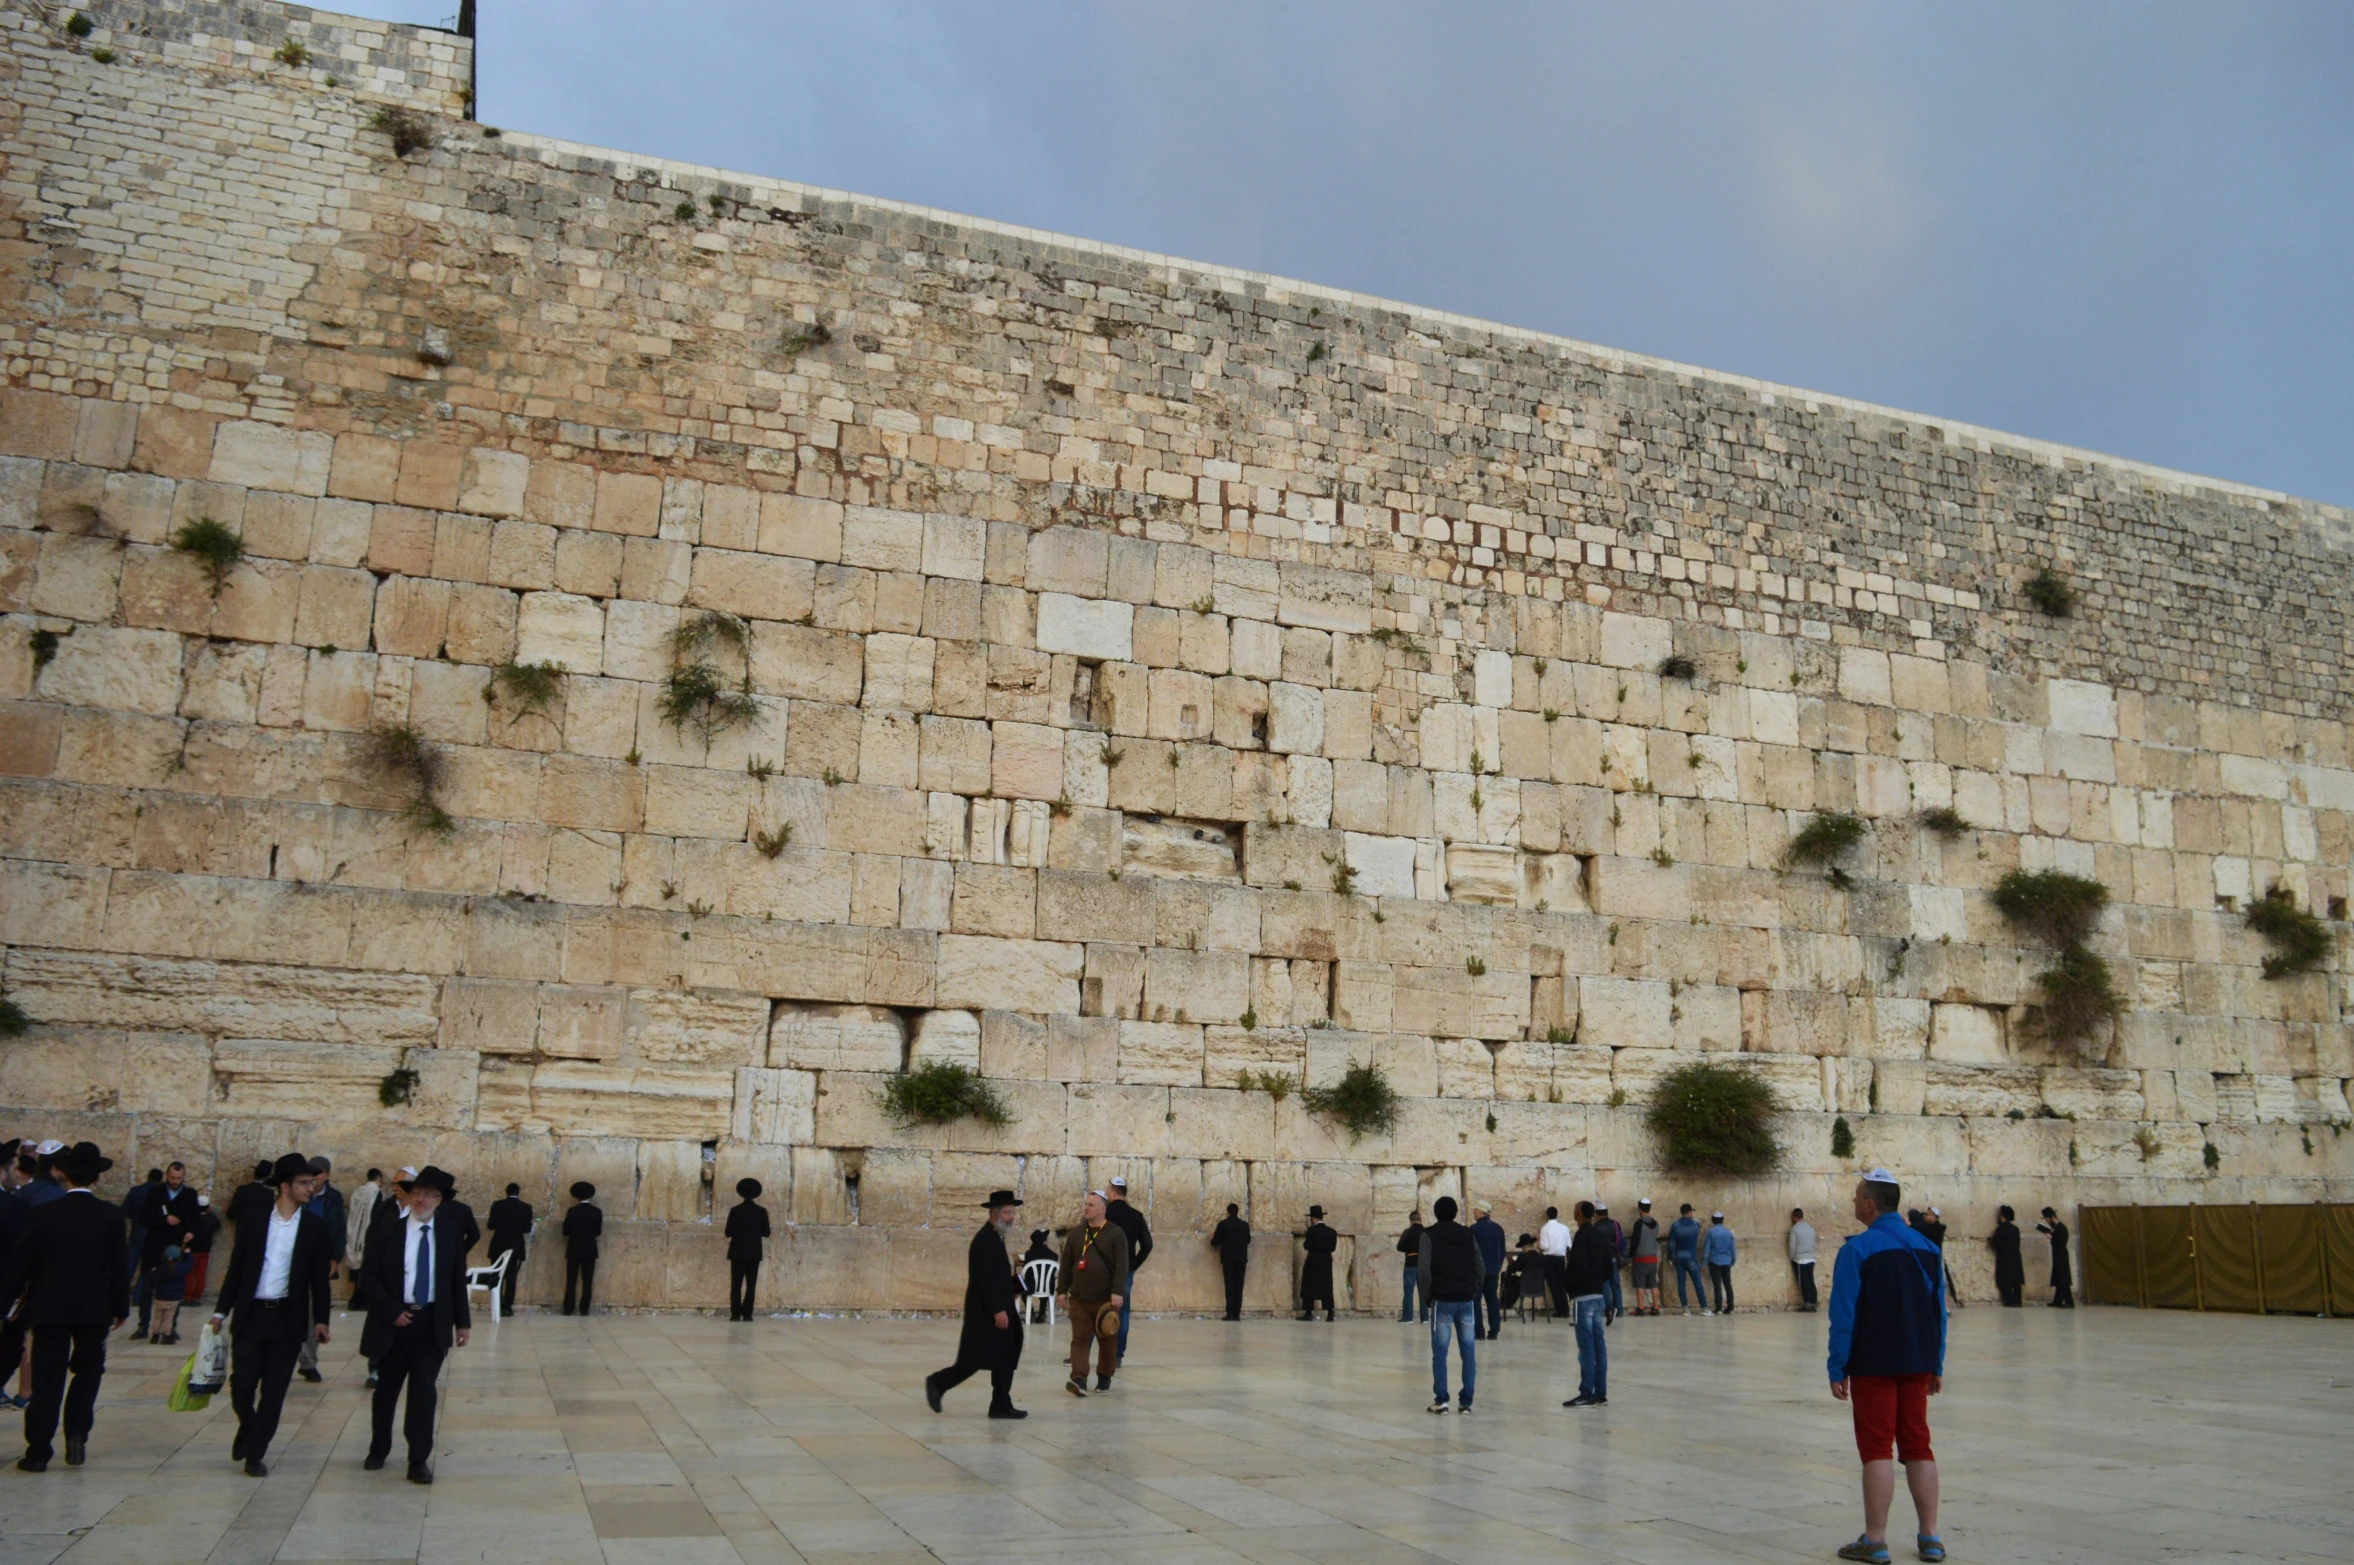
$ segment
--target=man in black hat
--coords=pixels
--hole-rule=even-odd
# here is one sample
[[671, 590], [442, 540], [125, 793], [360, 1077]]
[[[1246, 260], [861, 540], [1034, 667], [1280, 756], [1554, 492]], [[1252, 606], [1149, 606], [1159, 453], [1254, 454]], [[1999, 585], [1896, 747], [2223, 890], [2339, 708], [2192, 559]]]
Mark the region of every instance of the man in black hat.
[[112, 1162], [86, 1141], [58, 1157], [52, 1165], [64, 1188], [61, 1198], [30, 1211], [0, 1277], [0, 1313], [23, 1297], [21, 1316], [31, 1333], [32, 1397], [25, 1415], [26, 1452], [16, 1466], [31, 1474], [46, 1470], [62, 1407], [68, 1466], [82, 1465], [104, 1367], [106, 1336], [124, 1323], [130, 1311], [130, 1273], [125, 1224], [119, 1208], [97, 1197], [91, 1188]]
[[527, 1251], [527, 1238], [535, 1216], [532, 1206], [520, 1199], [520, 1184], [509, 1183], [502, 1198], [492, 1204], [488, 1215], [491, 1244], [488, 1254], [491, 1264], [497, 1264], [502, 1255], [509, 1256], [502, 1281], [502, 1312], [513, 1314], [516, 1290]]
[[231, 1453], [249, 1476], [266, 1477], [265, 1457], [279, 1422], [284, 1398], [305, 1341], [329, 1342], [330, 1264], [334, 1243], [324, 1219], [305, 1209], [316, 1179], [308, 1158], [288, 1152], [271, 1167], [275, 1198], [268, 1208], [247, 1207], [216, 1304], [212, 1324], [229, 1322], [233, 1357], [230, 1391], [239, 1429]]
[[1226, 1310], [1223, 1318], [1228, 1321], [1240, 1320], [1251, 1233], [1249, 1222], [1240, 1218], [1238, 1203], [1228, 1203], [1224, 1218], [1216, 1226], [1209, 1241], [1219, 1254], [1225, 1288]]
[[1005, 1242], [1023, 1204], [1010, 1190], [993, 1191], [986, 1202], [987, 1216], [968, 1247], [968, 1281], [958, 1353], [954, 1364], [925, 1378], [926, 1401], [934, 1413], [942, 1411], [942, 1395], [980, 1370], [989, 1371], [992, 1393], [988, 1416], [994, 1419], [1021, 1419], [1028, 1414], [1012, 1405], [1010, 1390], [1023, 1346], [1019, 1293]]
[[372, 1471], [383, 1468], [392, 1445], [393, 1415], [405, 1385], [409, 1399], [404, 1423], [409, 1481], [432, 1484], [431, 1455], [437, 1406], [436, 1380], [450, 1345], [466, 1346], [472, 1321], [466, 1288], [463, 1231], [444, 1204], [455, 1185], [448, 1173], [428, 1164], [412, 1182], [406, 1217], [392, 1224], [373, 1226], [357, 1280], [357, 1301], [369, 1312], [360, 1347], [377, 1366], [378, 1381], [373, 1396], [371, 1441], [363, 1466]]
[[1302, 1265], [1300, 1291], [1300, 1321], [1312, 1320], [1316, 1303], [1322, 1301], [1328, 1323], [1334, 1319], [1333, 1257], [1337, 1250], [1338, 1234], [1323, 1222], [1324, 1208], [1313, 1204], [1308, 1211], [1309, 1226], [1304, 1235], [1305, 1258]]
[[574, 1315], [577, 1288], [577, 1313], [584, 1317], [590, 1314], [594, 1275], [603, 1223], [602, 1210], [592, 1203], [596, 1188], [588, 1181], [576, 1181], [569, 1190], [576, 1203], [564, 1216], [561, 1229], [566, 1244], [565, 1259], [566, 1270], [562, 1314]]
[[735, 1186], [741, 1202], [727, 1215], [724, 1231], [730, 1268], [730, 1320], [750, 1322], [753, 1318], [757, 1273], [764, 1255], [764, 1246], [772, 1231], [769, 1214], [758, 1200], [764, 1189], [759, 1179], [744, 1177]]

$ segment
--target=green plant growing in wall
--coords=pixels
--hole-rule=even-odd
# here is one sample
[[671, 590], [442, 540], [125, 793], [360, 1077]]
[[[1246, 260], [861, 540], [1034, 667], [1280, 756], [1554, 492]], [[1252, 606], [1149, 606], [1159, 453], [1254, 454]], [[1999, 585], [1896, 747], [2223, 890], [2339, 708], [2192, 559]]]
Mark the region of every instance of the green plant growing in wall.
[[1687, 681], [1694, 679], [1697, 674], [1697, 668], [1692, 658], [1679, 654], [1672, 654], [1661, 661], [1657, 671], [1661, 677]]
[[707, 749], [717, 734], [756, 723], [760, 711], [748, 688], [730, 688], [721, 674], [710, 665], [697, 663], [671, 673], [657, 699], [657, 711], [664, 721], [681, 733], [691, 724], [700, 734]]
[[2202, 1150], [2202, 1160], [2205, 1168], [2211, 1173], [2220, 1170], [2221, 1156], [2219, 1148], [2211, 1141], [2205, 1141]]
[[1487, 965], [1483, 959], [1477, 956], [1466, 957], [1465, 968], [1468, 975], [1474, 977], [1484, 977], [1487, 972]]
[[968, 1118], [999, 1128], [1011, 1122], [1011, 1111], [999, 1093], [977, 1070], [957, 1062], [936, 1060], [917, 1066], [889, 1080], [879, 1094], [885, 1112], [901, 1127], [945, 1124]]
[[32, 632], [28, 639], [28, 646], [32, 656], [34, 671], [36, 675], [56, 657], [63, 635], [71, 633], [43, 629]]
[[1991, 897], [1998, 912], [2016, 928], [2061, 947], [2080, 945], [2108, 905], [2111, 893], [2103, 883], [2057, 870], [2037, 871], [2011, 871], [2000, 879]]
[[2245, 922], [2264, 936], [2274, 950], [2263, 959], [2262, 968], [2266, 979], [2278, 979], [2319, 969], [2329, 954], [2332, 939], [2324, 922], [2308, 910], [2298, 907], [2291, 892], [2276, 886], [2250, 904]]
[[793, 824], [787, 821], [774, 830], [756, 830], [751, 837], [752, 844], [763, 857], [772, 860], [780, 856], [785, 847], [791, 844], [793, 833]]
[[15, 1038], [23, 1035], [31, 1027], [31, 1020], [19, 1004], [12, 999], [0, 997], [0, 1038]]
[[226, 525], [209, 516], [187, 522], [172, 535], [171, 544], [176, 551], [192, 558], [211, 580], [213, 596], [218, 597], [244, 552], [238, 535]]
[[498, 666], [493, 675], [493, 685], [513, 702], [518, 716], [545, 712], [559, 692], [564, 671], [562, 665], [549, 660], [528, 664], [510, 661]]
[[1789, 865], [1829, 865], [1863, 841], [1869, 831], [1862, 819], [1851, 813], [1834, 812], [1816, 815], [1790, 837], [1784, 853]]
[[1237, 1084], [1239, 1090], [1265, 1092], [1279, 1103], [1288, 1097], [1295, 1085], [1294, 1078], [1284, 1073], [1272, 1070], [1261, 1072], [1245, 1070], [1238, 1073]]
[[1950, 806], [1939, 806], [1921, 811], [1916, 818], [1920, 824], [1943, 838], [1950, 840], [1961, 836], [1971, 829], [1969, 822]]
[[2136, 1128], [2132, 1140], [2144, 1161], [2151, 1160], [2161, 1149], [2161, 1141], [2155, 1130], [2145, 1125]]
[[376, 108], [368, 122], [369, 128], [387, 136], [390, 141], [396, 158], [404, 158], [412, 152], [431, 149], [437, 143], [432, 127], [424, 117], [411, 110], [386, 105]]
[[84, 13], [76, 9], [69, 17], [64, 25], [64, 29], [69, 36], [79, 39], [89, 37], [94, 30], [94, 22]]
[[119, 57], [113, 49], [106, 47], [98, 47], [91, 51], [90, 57], [93, 62], [103, 65], [108, 65], [116, 62]]
[[813, 349], [829, 344], [834, 339], [830, 328], [822, 322], [795, 323], [784, 332], [779, 341], [779, 349], [786, 357], [797, 357]]
[[1302, 1091], [1303, 1104], [1312, 1115], [1329, 1121], [1346, 1130], [1353, 1144], [1372, 1131], [1388, 1131], [1396, 1122], [1400, 1105], [1399, 1096], [1378, 1065], [1363, 1063], [1350, 1065], [1338, 1082], [1328, 1087], [1307, 1087]]
[[307, 67], [311, 60], [310, 51], [298, 40], [290, 37], [284, 40], [272, 56], [277, 62], [295, 68]]
[[2038, 1034], [2056, 1043], [2081, 1044], [2093, 1037], [2100, 1025], [2124, 1013], [2124, 997], [2117, 991], [2108, 962], [2079, 945], [2062, 949], [2053, 967], [2037, 975], [2042, 1003], [2031, 1025]]
[[1773, 1134], [1774, 1101], [1771, 1086], [1756, 1073], [1712, 1061], [1701, 1061], [1671, 1069], [1659, 1079], [1646, 1121], [1659, 1142], [1662, 1165], [1672, 1172], [1754, 1178], [1779, 1166], [1782, 1152]]
[[363, 740], [363, 756], [369, 766], [409, 797], [404, 812], [421, 827], [440, 836], [454, 831], [455, 821], [437, 798], [447, 775], [447, 763], [441, 752], [410, 725], [386, 725], [371, 731]]
[[420, 1080], [419, 1072], [404, 1065], [393, 1070], [380, 1079], [378, 1091], [380, 1105], [388, 1109], [410, 1103]]
[[2039, 569], [2023, 590], [2028, 602], [2041, 613], [2054, 618], [2069, 618], [2078, 602], [2075, 590], [2066, 577], [2048, 565]]
[[1831, 1135], [1831, 1152], [1833, 1156], [1842, 1159], [1851, 1158], [1855, 1152], [1855, 1140], [1852, 1129], [1844, 1116], [1835, 1117]]

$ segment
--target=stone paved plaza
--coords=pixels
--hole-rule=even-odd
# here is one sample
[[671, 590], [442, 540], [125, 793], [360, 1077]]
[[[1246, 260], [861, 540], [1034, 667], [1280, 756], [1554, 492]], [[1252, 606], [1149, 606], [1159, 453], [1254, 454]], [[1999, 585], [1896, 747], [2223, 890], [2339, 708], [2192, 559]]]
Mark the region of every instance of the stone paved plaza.
[[[955, 1327], [945, 1320], [764, 1320], [744, 1327], [694, 1316], [524, 1317], [484, 1329], [448, 1370], [438, 1484], [429, 1491], [360, 1468], [367, 1420], [351, 1321], [340, 1328], [324, 1389], [295, 1385], [271, 1478], [252, 1482], [229, 1464], [226, 1399], [200, 1415], [165, 1412], [166, 1352], [117, 1345], [89, 1467], [32, 1478], [0, 1469], [0, 1565], [213, 1561], [770, 1562], [853, 1565], [1043, 1559], [1055, 1565], [1406, 1565], [1406, 1561], [1820, 1561], [1859, 1526], [1846, 1418], [1821, 1385], [1822, 1318], [1780, 1314], [1626, 1322], [1613, 1329], [1613, 1405], [1575, 1416], [1558, 1405], [1575, 1387], [1567, 1328], [1512, 1325], [1486, 1355], [1477, 1414], [1430, 1418], [1424, 1333], [1388, 1322], [1141, 1320], [1119, 1391], [1074, 1403], [1035, 1337], [1017, 1392], [1035, 1415], [1019, 1425], [984, 1420], [985, 1388], [969, 1383], [937, 1418], [920, 1401], [919, 1376], [950, 1356]], [[2342, 1561], [2354, 1556], [2354, 1483], [2343, 1440], [2354, 1427], [2354, 1339], [2344, 1322], [2088, 1310], [2067, 1314], [1970, 1308], [1957, 1316], [1949, 1392], [1932, 1405], [1947, 1480], [1945, 1530], [1955, 1561]]]

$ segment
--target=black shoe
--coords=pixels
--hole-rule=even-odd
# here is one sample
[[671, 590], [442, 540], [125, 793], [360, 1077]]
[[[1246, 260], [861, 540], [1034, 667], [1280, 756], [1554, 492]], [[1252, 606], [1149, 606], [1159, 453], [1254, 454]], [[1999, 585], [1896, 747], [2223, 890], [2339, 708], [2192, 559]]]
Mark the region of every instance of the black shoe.
[[141, 1325], [132, 1332], [127, 1340], [132, 1341], [147, 1340], [150, 1334], [150, 1328], [145, 1325]]
[[1001, 1406], [993, 1404], [986, 1415], [992, 1419], [1020, 1420], [1029, 1416], [1028, 1411], [1013, 1407], [1010, 1403]]
[[407, 1481], [422, 1485], [431, 1485], [434, 1481], [434, 1475], [429, 1463], [413, 1462], [408, 1467], [406, 1475]]
[[1112, 1382], [1110, 1377], [1099, 1374], [1096, 1378], [1094, 1390], [1098, 1392], [1108, 1392], [1111, 1388]]
[[264, 1462], [258, 1457], [249, 1456], [244, 1461], [244, 1471], [247, 1476], [258, 1478], [265, 1478], [268, 1474], [268, 1470]]
[[386, 1465], [388, 1453], [371, 1451], [366, 1454], [363, 1463], [363, 1469], [369, 1471], [378, 1471], [383, 1469]]
[[243, 1431], [239, 1430], [233, 1440], [231, 1451], [232, 1461], [242, 1461], [245, 1455], [246, 1436]]
[[1600, 1407], [1608, 1405], [1608, 1399], [1606, 1395], [1594, 1397], [1589, 1405]]
[[570, 1316], [575, 1313], [574, 1309], [568, 1305], [562, 1308], [560, 1313], [565, 1316]]
[[307, 1383], [317, 1384], [322, 1382], [322, 1376], [318, 1370], [306, 1367], [299, 1370], [300, 1378]]
[[86, 1438], [68, 1436], [65, 1440], [65, 1461], [68, 1466], [77, 1467], [84, 1465], [86, 1458]]
[[15, 1464], [18, 1470], [30, 1473], [41, 1473], [46, 1471], [49, 1461], [45, 1458], [37, 1458], [28, 1453]]
[[1066, 1380], [1066, 1390], [1074, 1397], [1084, 1398], [1088, 1394], [1084, 1384], [1079, 1378], [1074, 1377]]
[[1562, 1405], [1566, 1408], [1574, 1408], [1595, 1405], [1595, 1400], [1582, 1394], [1566, 1401]]
[[365, 1385], [368, 1388], [375, 1388], [378, 1384], [379, 1377], [376, 1371], [371, 1371], [366, 1378]]
[[935, 1377], [927, 1376], [924, 1383], [924, 1393], [926, 1401], [931, 1411], [937, 1414], [943, 1412], [942, 1391], [938, 1386]]

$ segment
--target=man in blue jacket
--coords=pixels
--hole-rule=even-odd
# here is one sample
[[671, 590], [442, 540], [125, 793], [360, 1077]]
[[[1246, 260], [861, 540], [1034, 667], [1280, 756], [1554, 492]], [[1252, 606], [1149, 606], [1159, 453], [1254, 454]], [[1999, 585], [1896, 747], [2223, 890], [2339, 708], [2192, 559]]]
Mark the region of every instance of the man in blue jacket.
[[1478, 1340], [1495, 1340], [1500, 1330], [1499, 1288], [1507, 1257], [1507, 1239], [1504, 1228], [1493, 1220], [1490, 1205], [1483, 1201], [1472, 1202], [1472, 1210], [1478, 1215], [1469, 1228], [1481, 1255], [1483, 1270], [1481, 1300], [1486, 1316], [1484, 1330], [1477, 1334]]
[[1900, 1186], [1886, 1169], [1873, 1169], [1856, 1187], [1854, 1215], [1870, 1226], [1844, 1243], [1836, 1258], [1830, 1310], [1827, 1368], [1833, 1397], [1850, 1403], [1863, 1473], [1865, 1528], [1859, 1539], [1839, 1549], [1839, 1558], [1889, 1565], [1886, 1529], [1894, 1491], [1894, 1460], [1902, 1461], [1918, 1518], [1917, 1547], [1922, 1561], [1943, 1561], [1946, 1554], [1937, 1534], [1939, 1481], [1926, 1414], [1927, 1399], [1941, 1391], [1945, 1328], [1941, 1253], [1897, 1214]]
[[1690, 1279], [1691, 1294], [1697, 1296], [1705, 1314], [1708, 1300], [1698, 1267], [1698, 1254], [1701, 1230], [1689, 1203], [1681, 1205], [1677, 1221], [1669, 1226], [1665, 1236], [1668, 1256], [1674, 1270], [1680, 1307], [1687, 1316], [1691, 1314], [1691, 1299], [1686, 1292], [1686, 1277]]
[[1729, 1316], [1735, 1307], [1731, 1273], [1737, 1259], [1737, 1248], [1734, 1234], [1726, 1224], [1723, 1212], [1712, 1212], [1711, 1226], [1703, 1236], [1702, 1249], [1708, 1270], [1714, 1313]]

